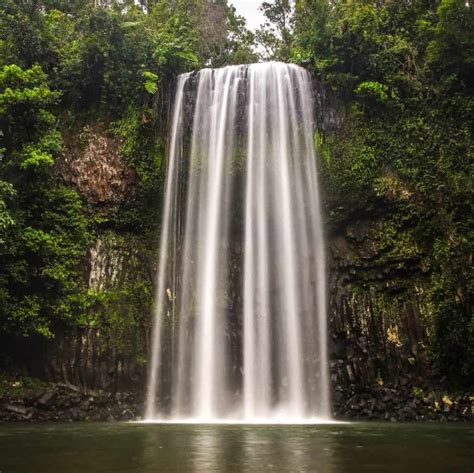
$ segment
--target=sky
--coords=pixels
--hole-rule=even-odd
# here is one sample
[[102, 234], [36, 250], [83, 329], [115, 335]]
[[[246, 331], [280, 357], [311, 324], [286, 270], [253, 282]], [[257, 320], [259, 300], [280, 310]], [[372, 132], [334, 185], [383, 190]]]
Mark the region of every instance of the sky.
[[260, 24], [264, 22], [264, 18], [262, 14], [258, 9], [263, 0], [229, 0], [234, 5], [236, 9], [238, 14], [244, 16], [247, 21], [247, 27], [250, 29], [254, 29], [259, 28]]

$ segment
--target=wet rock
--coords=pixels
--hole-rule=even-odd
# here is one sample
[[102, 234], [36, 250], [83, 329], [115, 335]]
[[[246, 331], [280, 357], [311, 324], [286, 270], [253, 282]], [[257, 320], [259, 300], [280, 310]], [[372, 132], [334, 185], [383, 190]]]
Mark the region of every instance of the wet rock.
[[81, 410], [88, 411], [90, 408], [90, 402], [89, 400], [85, 400], [81, 402], [79, 407]]
[[10, 412], [12, 412], [16, 414], [21, 414], [19, 415], [26, 416], [28, 413], [28, 409], [22, 406], [17, 405], [13, 405], [9, 404], [4, 407], [4, 409]]
[[[453, 393], [448, 396], [444, 391], [437, 392], [419, 384], [416, 388], [410, 385], [402, 386], [398, 383], [395, 385], [351, 385], [348, 390], [343, 386], [336, 386], [335, 392], [333, 396], [333, 405], [336, 419], [345, 420], [368, 420], [375, 419], [389, 421], [393, 419], [400, 421], [420, 421], [424, 420], [439, 421], [474, 421], [474, 398], [468, 393]], [[427, 393], [424, 398], [420, 397], [421, 392]]]
[[130, 421], [134, 419], [136, 417], [133, 411], [129, 409], [124, 409], [120, 414], [119, 418], [123, 421]]
[[77, 386], [73, 385], [74, 384], [59, 382], [61, 383], [57, 383], [57, 385], [58, 387], [63, 389], [63, 390], [75, 392], [79, 393], [81, 390], [82, 389]]
[[121, 138], [110, 133], [99, 125], [91, 125], [83, 128], [80, 133], [65, 137], [65, 151], [62, 157], [58, 162], [56, 169], [57, 174], [66, 182], [74, 186], [89, 205], [106, 209], [116, 207], [134, 195], [137, 181], [136, 173], [130, 168], [126, 166], [120, 152]]
[[355, 380], [355, 376], [352, 367], [350, 365], [346, 365], [346, 371], [350, 382], [354, 382]]
[[38, 400], [38, 404], [42, 406], [46, 406], [51, 402], [56, 395], [56, 393], [53, 389], [49, 389], [44, 392], [44, 393]]
[[103, 390], [93, 389], [86, 389], [85, 392], [86, 395], [92, 398], [100, 398], [106, 396], [106, 394]]
[[41, 394], [33, 394], [29, 397], [18, 399], [11, 398], [0, 400], [0, 421], [43, 422], [62, 422], [135, 420], [141, 410], [143, 400], [135, 400], [133, 393], [122, 392], [117, 396], [113, 393], [98, 390], [94, 391], [81, 386], [65, 383], [51, 384]]
[[86, 416], [86, 412], [79, 408], [75, 407], [70, 410], [70, 413], [72, 420], [77, 421], [83, 420]]

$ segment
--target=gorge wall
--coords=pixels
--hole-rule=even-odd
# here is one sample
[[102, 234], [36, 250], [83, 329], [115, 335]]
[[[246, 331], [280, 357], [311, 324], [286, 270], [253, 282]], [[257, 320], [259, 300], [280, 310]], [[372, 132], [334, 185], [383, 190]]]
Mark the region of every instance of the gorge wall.
[[126, 202], [133, 200], [137, 190], [137, 174], [131, 167], [126, 165], [120, 150], [123, 143], [122, 138], [103, 124], [92, 123], [79, 129], [64, 134], [65, 146], [62, 158], [57, 162], [56, 171], [59, 179], [79, 192], [91, 227], [89, 246], [82, 264], [83, 293], [79, 297], [83, 315], [76, 327], [59, 329], [54, 338], [49, 340], [39, 337], [4, 337], [2, 347], [8, 358], [5, 364], [16, 366], [23, 372], [44, 379], [101, 389], [111, 392], [140, 390], [144, 384], [146, 360], [148, 349], [148, 328], [152, 302], [153, 286], [152, 282], [156, 267], [154, 248], [143, 235], [131, 228], [124, 228], [116, 221]]
[[[432, 330], [432, 309], [427, 294], [429, 277], [410, 234], [409, 224], [400, 235], [393, 227], [391, 218], [398, 207], [409, 203], [410, 195], [395, 181], [390, 197], [371, 202], [366, 207], [350, 208], [339, 200], [326, 199], [325, 214], [327, 232], [330, 302], [330, 362], [334, 412], [340, 416], [369, 418], [378, 416], [374, 398], [386, 398], [394, 410], [417, 398], [422, 402], [424, 393], [441, 384], [430, 381], [431, 369], [429, 347]], [[156, 262], [157, 240], [141, 234], [139, 228], [124, 228], [116, 218], [128, 201], [136, 198], [138, 177], [134, 169], [126, 164], [121, 152], [123, 143], [120, 137], [105, 125], [91, 123], [75, 134], [67, 135], [64, 155], [57, 165], [57, 175], [81, 194], [88, 216], [95, 222], [88, 252], [83, 264], [83, 277], [88, 299], [87, 315], [79, 328], [61, 331], [52, 341], [35, 338], [6, 340], [3, 346], [23, 372], [45, 379], [114, 392], [130, 391], [142, 396], [146, 378]], [[328, 99], [324, 89], [316, 87], [319, 134], [329, 136], [344, 127], [344, 108]], [[395, 251], [398, 244], [404, 251]], [[406, 418], [416, 418], [413, 412]]]
[[[395, 381], [399, 376], [408, 379], [425, 375], [428, 364], [426, 350], [429, 307], [423, 296], [423, 272], [415, 260], [389, 257], [390, 247], [384, 240], [383, 214], [389, 210], [381, 201], [381, 208], [337, 222], [334, 216], [342, 210], [327, 207], [326, 212], [330, 275], [330, 323], [332, 334], [332, 363], [333, 381], [342, 386], [361, 383], [369, 384], [381, 379]], [[102, 131], [102, 136], [92, 132], [83, 153], [76, 157], [73, 151], [66, 151], [65, 158], [58, 167], [59, 174], [79, 190], [94, 213], [105, 214], [112, 211], [134, 192], [134, 172], [124, 167], [118, 149], [117, 137], [111, 137]], [[154, 277], [154, 260], [147, 258], [153, 248], [143, 248], [132, 236], [107, 229], [94, 236], [84, 268], [88, 289], [92, 291], [120, 289], [129, 281], [142, 279], [151, 285]], [[74, 359], [73, 353], [83, 353], [84, 364], [94, 371], [100, 371], [101, 358], [108, 359], [101, 342], [100, 327], [84, 328], [84, 333], [74, 339], [54, 342], [60, 358]], [[107, 371], [114, 371], [118, 379], [130, 377], [129, 369], [120, 368], [124, 364], [131, 363], [129, 351], [121, 352], [122, 359], [111, 364]], [[114, 386], [102, 374], [95, 376], [73, 374], [74, 370], [70, 373], [71, 380], [85, 380], [103, 388]], [[135, 336], [145, 339], [139, 331], [143, 326], [130, 331], [130, 345], [135, 346]], [[333, 110], [329, 114], [330, 126], [337, 126], [339, 120]], [[65, 361], [80, 371], [84, 370], [81, 360]], [[106, 310], [114, 311], [113, 304], [109, 304]], [[123, 308], [122, 316], [127, 317], [127, 308]], [[142, 356], [146, 357], [147, 348], [143, 347]], [[143, 314], [146, 321], [150, 314]]]
[[[330, 350], [334, 411], [339, 415], [370, 417], [374, 416], [375, 399], [383, 397], [387, 401], [397, 397], [394, 393], [399, 392], [398, 407], [404, 407], [407, 400], [413, 397], [413, 390], [420, 393], [438, 384], [430, 380], [432, 373], [429, 352], [430, 334], [433, 330], [432, 310], [427, 293], [429, 277], [416, 248], [416, 244], [410, 236], [412, 229], [408, 224], [400, 231], [392, 222], [400, 206], [409, 205], [410, 195], [394, 178], [389, 196], [377, 197], [370, 201], [354, 202], [350, 195], [332, 195], [328, 182], [326, 160], [332, 159], [329, 150], [333, 141], [345, 135], [346, 122], [352, 119], [350, 108], [333, 98], [322, 84], [315, 80], [315, 94], [317, 102], [317, 142], [322, 179], [324, 184], [330, 296], [329, 308]], [[392, 410], [395, 406], [384, 405], [385, 409]], [[368, 398], [373, 403], [368, 407]]]

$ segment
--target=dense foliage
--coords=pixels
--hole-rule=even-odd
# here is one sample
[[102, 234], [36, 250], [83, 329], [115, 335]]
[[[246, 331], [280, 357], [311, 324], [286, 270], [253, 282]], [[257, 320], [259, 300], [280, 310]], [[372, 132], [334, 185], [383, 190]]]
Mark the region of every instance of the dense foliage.
[[473, 289], [472, 262], [472, 187], [474, 96], [474, 11], [469, 2], [459, 0], [353, 1], [298, 0], [295, 5], [293, 39], [290, 59], [308, 66], [345, 106], [342, 128], [320, 137], [323, 160], [321, 164], [328, 199], [333, 201], [334, 208], [341, 204], [352, 212], [363, 211], [375, 203], [384, 210], [384, 238], [392, 237], [390, 257], [408, 258], [428, 276], [433, 330], [431, 352], [435, 367], [453, 379], [472, 381], [474, 374], [474, 323], [471, 298]]
[[[123, 253], [136, 251], [127, 247], [127, 240], [152, 252], [156, 240], [158, 217], [149, 209], [157, 209], [163, 176], [163, 152], [166, 133], [166, 118], [175, 78], [178, 73], [209, 65], [216, 66], [257, 60], [252, 48], [254, 37], [245, 27], [245, 22], [225, 0], [210, 3], [202, 0], [156, 0], [147, 2], [80, 0], [3, 0], [0, 4], [0, 331], [20, 335], [38, 334], [52, 338], [57, 329], [76, 326], [119, 325], [142, 323], [151, 306], [152, 292], [150, 278], [127, 276], [118, 287], [89, 288], [84, 274], [88, 251], [93, 240], [109, 241]], [[64, 155], [81, 146], [81, 139], [90, 124], [122, 138], [121, 155], [125, 163], [137, 176], [136, 192], [124, 205], [105, 211], [85, 205], [83, 198], [60, 178], [56, 168]]]
[[81, 212], [81, 204], [78, 194], [55, 180], [52, 170], [57, 155], [61, 148], [61, 137], [57, 129], [57, 120], [50, 110], [60, 95], [49, 88], [46, 76], [39, 65], [25, 70], [16, 65], [9, 65], [0, 70], [0, 120], [3, 137], [2, 164], [0, 172], [3, 193], [2, 206], [2, 232], [0, 248], [0, 284], [2, 327], [27, 333], [33, 330], [50, 337], [53, 325], [58, 321], [73, 317], [78, 287], [77, 269], [87, 241], [87, 223]]
[[[157, 200], [162, 188], [166, 121], [176, 74], [201, 67], [253, 62], [261, 58], [296, 62], [308, 68], [338, 102], [343, 125], [337, 129], [321, 130], [317, 137], [326, 198], [338, 219], [346, 219], [376, 206], [384, 210], [380, 238], [387, 246], [386, 258], [411, 261], [427, 282], [432, 331], [431, 356], [438, 371], [460, 381], [474, 378], [474, 322], [472, 316], [472, 181], [474, 88], [474, 14], [471, 2], [463, 0], [331, 0], [276, 0], [261, 3], [267, 22], [256, 34], [245, 29], [245, 22], [226, 0], [209, 1], [201, 0], [1, 0], [0, 5], [0, 333], [54, 335], [58, 327], [139, 324], [151, 307], [152, 291], [150, 279], [126, 277], [120, 287], [87, 288], [84, 266], [91, 243], [99, 237], [134, 254], [126, 240], [151, 252], [160, 219], [150, 209], [158, 209]], [[96, 124], [121, 137], [121, 157], [137, 176], [136, 192], [123, 205], [106, 211], [88, 206], [78, 192], [59, 177], [57, 167], [65, 151], [64, 140], [80, 135], [89, 124]]]

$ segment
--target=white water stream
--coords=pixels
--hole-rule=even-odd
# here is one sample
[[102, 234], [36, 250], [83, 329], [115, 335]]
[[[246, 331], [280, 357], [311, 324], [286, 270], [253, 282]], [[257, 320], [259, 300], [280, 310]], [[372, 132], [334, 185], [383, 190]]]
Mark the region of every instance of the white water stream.
[[330, 410], [326, 328], [327, 309], [325, 256], [313, 138], [314, 131], [311, 83], [305, 69], [277, 62], [246, 66], [234, 66], [179, 76], [176, 94], [172, 124], [161, 236], [155, 313], [146, 410], [146, 420], [183, 421], [304, 422], [330, 419]]

